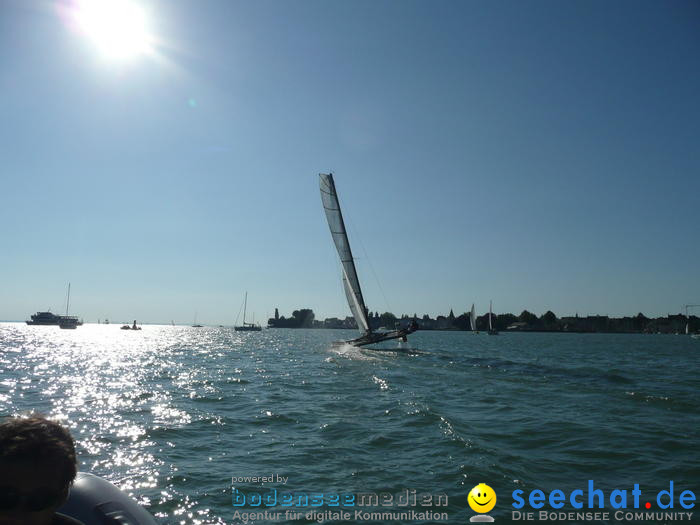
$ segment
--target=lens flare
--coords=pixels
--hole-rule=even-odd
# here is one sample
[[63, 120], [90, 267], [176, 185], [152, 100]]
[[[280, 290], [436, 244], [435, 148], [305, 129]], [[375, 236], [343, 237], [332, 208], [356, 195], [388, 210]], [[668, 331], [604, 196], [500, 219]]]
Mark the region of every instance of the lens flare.
[[71, 11], [71, 16], [77, 29], [88, 37], [94, 44], [100, 53], [109, 59], [129, 59], [142, 55], [149, 54], [152, 50], [153, 39], [150, 33], [148, 21], [145, 10], [138, 4], [129, 0], [76, 0], [73, 4]]

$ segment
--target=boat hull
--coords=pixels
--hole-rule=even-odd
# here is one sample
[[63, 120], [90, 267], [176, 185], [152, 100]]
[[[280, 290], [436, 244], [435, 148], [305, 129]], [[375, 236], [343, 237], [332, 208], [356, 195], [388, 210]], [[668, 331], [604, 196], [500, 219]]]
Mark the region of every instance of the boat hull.
[[73, 316], [51, 314], [50, 312], [40, 312], [30, 317], [33, 319], [25, 321], [27, 325], [38, 326], [58, 326], [62, 328], [74, 328], [83, 324], [77, 317]]
[[107, 523], [116, 523], [132, 525], [157, 525], [156, 520], [142, 507], [134, 500], [115, 486], [107, 481], [91, 474], [79, 472], [71, 489], [69, 499], [58, 509], [59, 513], [73, 518], [87, 525], [99, 525]]
[[62, 316], [54, 314], [50, 312], [38, 312], [31, 316], [31, 320], [27, 320], [26, 323], [28, 325], [33, 325], [54, 326], [59, 324], [59, 322], [62, 318]]
[[75, 329], [82, 324], [76, 317], [68, 316], [64, 316], [59, 320], [58, 324], [61, 329]]
[[413, 326], [402, 329], [388, 332], [373, 332], [367, 333], [360, 337], [352, 340], [345, 341], [345, 343], [355, 346], [364, 346], [394, 339], [404, 339], [410, 334], [416, 331], [417, 328]]

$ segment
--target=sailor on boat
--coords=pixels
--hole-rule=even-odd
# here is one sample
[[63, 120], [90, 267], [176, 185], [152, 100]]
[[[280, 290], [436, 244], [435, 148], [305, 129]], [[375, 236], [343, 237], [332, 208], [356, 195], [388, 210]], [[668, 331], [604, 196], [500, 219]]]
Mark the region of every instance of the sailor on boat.
[[9, 418], [0, 423], [0, 481], [2, 485], [0, 497], [0, 523], [28, 525], [93, 525], [111, 523], [126, 525], [156, 525], [155, 520], [133, 500], [110, 483], [96, 476], [77, 472], [76, 452], [73, 440], [69, 432], [59, 424], [41, 417]]

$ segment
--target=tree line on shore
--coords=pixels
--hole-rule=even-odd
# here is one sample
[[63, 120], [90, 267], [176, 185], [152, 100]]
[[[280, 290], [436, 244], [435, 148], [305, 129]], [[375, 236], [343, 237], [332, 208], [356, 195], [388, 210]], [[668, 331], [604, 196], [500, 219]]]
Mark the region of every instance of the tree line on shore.
[[[687, 322], [691, 333], [700, 332], [700, 320], [697, 316], [669, 315], [665, 317], [649, 318], [640, 313], [635, 316], [617, 318], [599, 315], [558, 317], [550, 310], [538, 317], [525, 309], [519, 316], [509, 313], [492, 315], [493, 328], [500, 331], [594, 332], [621, 333], [684, 333]], [[415, 319], [420, 330], [471, 330], [468, 312], [457, 316], [451, 311], [446, 317], [441, 315], [434, 319], [426, 314], [420, 317], [415, 314], [398, 317], [389, 312], [369, 312], [370, 325], [372, 329], [393, 329], [398, 326], [405, 326]], [[275, 308], [275, 317], [268, 320], [268, 326], [272, 328], [307, 328], [356, 329], [357, 325], [353, 317], [340, 318], [328, 318], [322, 321], [316, 319], [312, 309], [305, 308], [293, 312], [291, 317], [279, 316], [279, 312]], [[476, 329], [485, 331], [489, 329], [488, 313], [476, 318]]]

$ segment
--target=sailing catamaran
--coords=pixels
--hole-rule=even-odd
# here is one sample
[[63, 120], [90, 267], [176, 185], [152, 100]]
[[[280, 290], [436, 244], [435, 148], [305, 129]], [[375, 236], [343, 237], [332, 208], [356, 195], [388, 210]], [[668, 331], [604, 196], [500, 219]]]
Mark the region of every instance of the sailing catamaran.
[[320, 174], [320, 194], [332, 237], [340, 258], [343, 273], [342, 278], [346, 295], [350, 309], [362, 334], [360, 337], [344, 342], [356, 346], [362, 346], [392, 339], [400, 339], [405, 342], [408, 335], [417, 329], [417, 325], [414, 321], [407, 327], [392, 331], [380, 332], [373, 331], [369, 323], [368, 312], [363, 297], [340, 206], [332, 174]]
[[[241, 326], [234, 326], [234, 331], [260, 331], [262, 330], [261, 326], [254, 323], [246, 323], [245, 318], [246, 318], [247, 298], [247, 293], [246, 291], [244, 300], [243, 323]], [[240, 309], [239, 314], [240, 316]]]

